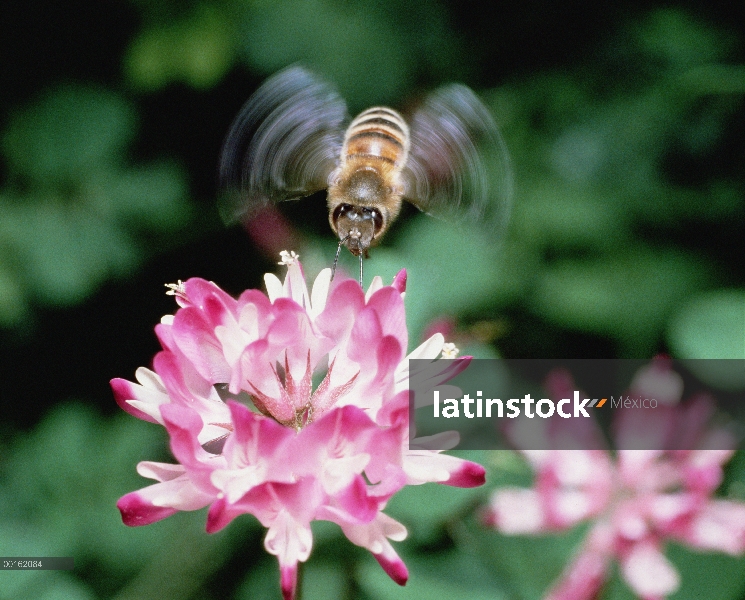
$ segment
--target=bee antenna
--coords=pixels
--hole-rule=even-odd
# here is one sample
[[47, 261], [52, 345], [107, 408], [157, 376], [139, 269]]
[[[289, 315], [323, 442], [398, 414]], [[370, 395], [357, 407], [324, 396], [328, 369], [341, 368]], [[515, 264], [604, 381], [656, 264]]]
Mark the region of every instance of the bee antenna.
[[350, 235], [349, 234], [342, 239], [340, 239], [335, 257], [333, 264], [331, 277], [330, 281], [334, 281], [333, 280], [337, 266], [340, 250], [343, 244], [349, 239]]

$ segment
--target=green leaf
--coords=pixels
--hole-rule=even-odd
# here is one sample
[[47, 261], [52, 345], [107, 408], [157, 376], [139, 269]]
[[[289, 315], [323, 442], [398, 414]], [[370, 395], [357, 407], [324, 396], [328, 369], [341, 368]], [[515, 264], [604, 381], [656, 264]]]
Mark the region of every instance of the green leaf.
[[737, 390], [745, 388], [745, 372], [742, 368], [742, 361], [745, 357], [745, 289], [724, 289], [702, 293], [692, 298], [681, 307], [672, 318], [667, 331], [667, 338], [675, 357], [687, 359], [717, 359], [732, 358], [740, 361], [697, 361], [689, 363], [703, 381], [719, 389]]
[[7, 327], [19, 324], [27, 315], [28, 308], [25, 300], [24, 293], [20, 282], [12, 270], [5, 265], [1, 253], [0, 255], [0, 327]]
[[[234, 596], [234, 600], [254, 600], [258, 598], [273, 600], [281, 600], [280, 581], [280, 576], [276, 558], [268, 556], [264, 556], [249, 570], [247, 575], [239, 587]], [[309, 563], [304, 563], [300, 568], [304, 568]], [[303, 596], [312, 600], [313, 597]], [[309, 560], [313, 560], [312, 554]]]
[[658, 336], [669, 313], [680, 300], [705, 285], [708, 277], [706, 264], [696, 258], [675, 250], [657, 251], [642, 247], [632, 248], [625, 247], [618, 254], [594, 260], [564, 260], [551, 265], [546, 269], [537, 286], [532, 301], [533, 309], [543, 317], [568, 328], [612, 336], [621, 342], [624, 353], [630, 357], [647, 357], [654, 349]]
[[106, 195], [99, 197], [115, 215], [120, 225], [128, 228], [141, 227], [159, 231], [172, 231], [184, 226], [190, 215], [189, 207], [185, 201], [188, 192], [185, 181], [185, 174], [176, 165], [169, 163], [158, 163], [126, 170], [113, 179]]
[[695, 20], [684, 11], [676, 8], [653, 10], [645, 19], [637, 33], [637, 41], [639, 48], [651, 57], [673, 67], [685, 67], [691, 65], [712, 62], [724, 56], [734, 40], [723, 31], [715, 29]]
[[394, 598], [402, 600], [430, 600], [434, 598], [445, 600], [460, 600], [464, 598], [471, 600], [506, 600], [510, 597], [502, 590], [489, 570], [482, 564], [465, 554], [452, 552], [443, 552], [435, 554], [431, 553], [404, 557], [409, 573], [409, 578], [405, 587], [398, 587], [376, 563], [367, 561], [361, 564], [358, 573], [358, 579], [362, 588], [372, 599], [379, 600]]
[[668, 339], [677, 357], [689, 359], [698, 358], [730, 358], [745, 359], [745, 289], [730, 289], [711, 291], [699, 294], [688, 301], [678, 310], [672, 319], [668, 331]]
[[29, 288], [37, 298], [47, 303], [65, 305], [79, 302], [94, 290], [101, 280], [110, 275], [121, 275], [130, 271], [140, 258], [139, 252], [132, 239], [112, 222], [99, 218], [84, 206], [67, 206], [52, 197], [18, 205], [13, 212], [9, 212], [9, 222], [4, 225], [7, 235], [13, 239], [18, 260], [23, 267], [22, 275]]
[[[319, 560], [313, 560], [313, 557], [309, 561], [302, 565], [302, 597], [311, 599], [316, 598], [343, 598], [346, 590], [347, 584], [345, 578], [347, 574], [336, 565], [327, 564]], [[345, 539], [343, 543], [349, 543]]]
[[135, 114], [132, 108], [121, 96], [101, 88], [69, 85], [49, 92], [37, 103], [17, 115], [12, 119], [2, 139], [2, 150], [7, 158], [10, 171], [27, 177], [42, 188], [55, 183], [68, 183], [80, 178], [86, 173], [115, 161], [134, 136]]
[[385, 512], [406, 526], [409, 534], [405, 543], [420, 542], [434, 539], [451, 520], [463, 518], [472, 511], [473, 505], [485, 501], [486, 491], [482, 488], [460, 488], [434, 483], [428, 483], [422, 485], [408, 486], [396, 494], [389, 502]]
[[[8, 516], [29, 532], [36, 531], [32, 538], [37, 549], [28, 555], [44, 555], [73, 556], [78, 560], [95, 559], [104, 563], [114, 571], [126, 571], [143, 565], [158, 548], [158, 541], [172, 536], [180, 525], [173, 518], [147, 527], [127, 528], [122, 522], [115, 503], [123, 494], [151, 483], [138, 476], [135, 470], [138, 460], [159, 458], [165, 443], [165, 433], [157, 426], [124, 415], [105, 421], [81, 403], [60, 404], [49, 413], [35, 431], [19, 440], [7, 461], [8, 476], [6, 492], [13, 495], [13, 514]], [[10, 555], [17, 555], [18, 548]]]
[[[400, 25], [385, 18], [368, 3], [335, 3], [322, 0], [288, 0], [284, 2], [256, 2], [245, 18], [245, 55], [249, 63], [263, 73], [270, 73], [299, 60], [332, 77], [338, 84], [347, 100], [354, 105], [390, 99], [401, 93], [412, 65], [412, 57], [405, 47], [405, 39]], [[365, 77], [359, 78], [359, 72], [365, 72]], [[281, 36], [282, 43], [277, 43], [277, 36]]]
[[512, 231], [515, 238], [539, 247], [552, 246], [562, 248], [584, 249], [588, 248], [610, 250], [626, 242], [630, 236], [628, 218], [617, 199], [591, 192], [586, 186], [577, 186], [547, 178], [542, 181], [522, 183], [520, 201], [515, 203], [512, 219]]
[[124, 60], [125, 75], [133, 86], [144, 91], [157, 90], [174, 81], [183, 81], [194, 88], [203, 89], [212, 87], [222, 79], [232, 65], [237, 48], [234, 39], [233, 25], [226, 10], [218, 4], [201, 2], [185, 17], [169, 23], [154, 25], [141, 32], [130, 44]]

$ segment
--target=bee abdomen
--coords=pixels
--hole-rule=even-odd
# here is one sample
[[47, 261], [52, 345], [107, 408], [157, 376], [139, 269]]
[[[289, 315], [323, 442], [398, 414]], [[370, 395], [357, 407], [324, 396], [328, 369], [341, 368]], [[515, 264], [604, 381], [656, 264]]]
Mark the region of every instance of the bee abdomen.
[[342, 156], [345, 160], [356, 157], [378, 159], [392, 164], [399, 168], [403, 167], [407, 157], [409, 148], [409, 128], [401, 115], [394, 110], [382, 107], [375, 107], [366, 110], [359, 114], [352, 122], [346, 132]]

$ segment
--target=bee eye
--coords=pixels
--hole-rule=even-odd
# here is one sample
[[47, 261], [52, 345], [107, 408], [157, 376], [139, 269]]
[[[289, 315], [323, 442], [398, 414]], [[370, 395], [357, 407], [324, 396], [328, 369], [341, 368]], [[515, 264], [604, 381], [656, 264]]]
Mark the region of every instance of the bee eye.
[[346, 203], [342, 203], [335, 208], [333, 212], [333, 221], [335, 222], [342, 216], [348, 213], [352, 209], [351, 205]]

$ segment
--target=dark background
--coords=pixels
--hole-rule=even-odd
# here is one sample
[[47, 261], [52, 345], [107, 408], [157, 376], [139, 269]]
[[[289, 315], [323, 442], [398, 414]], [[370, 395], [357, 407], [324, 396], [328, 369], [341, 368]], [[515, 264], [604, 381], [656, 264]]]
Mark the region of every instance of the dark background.
[[[223, 137], [241, 105], [268, 74], [302, 60], [337, 83], [353, 111], [381, 102], [404, 108], [438, 84], [456, 80], [470, 85], [496, 114], [512, 159], [516, 189], [507, 239], [495, 240], [487, 230], [461, 231], [408, 212], [366, 264], [366, 273], [390, 276], [403, 266], [408, 269], [407, 315], [413, 345], [437, 328], [467, 352], [479, 357], [650, 358], [661, 352], [680, 358], [745, 358], [745, 271], [741, 253], [745, 151], [743, 35], [740, 11], [735, 3], [655, 3], [366, 1], [177, 1], [25, 2], [10, 0], [0, 5], [0, 466], [8, 555], [17, 555], [18, 531], [38, 528], [41, 546], [83, 556], [73, 576], [47, 583], [18, 579], [13, 597], [70, 588], [70, 597], [111, 597], [148, 578], [145, 562], [118, 558], [141, 542], [150, 560], [164, 549], [156, 541], [174, 537], [174, 525], [146, 534], [121, 528], [113, 501], [143, 483], [134, 473], [135, 460], [165, 455], [164, 440], [141, 423], [129, 424], [115, 405], [107, 382], [114, 377], [129, 378], [159, 350], [152, 327], [175, 307], [162, 284], [196, 276], [212, 280], [231, 293], [263, 286], [262, 273], [277, 270], [276, 257], [263, 251], [240, 226], [225, 227], [217, 211], [216, 166]], [[239, 597], [263, 585], [236, 556], [242, 550], [268, 569], [267, 588], [276, 594], [275, 565], [262, 553], [257, 530], [223, 543], [221, 558], [189, 588], [162, 592], [162, 597]], [[321, 200], [281, 207], [312, 275], [331, 262], [335, 246]], [[437, 515], [413, 534], [414, 565], [432, 549], [458, 554], [453, 534]], [[332, 573], [320, 573], [348, 597], [378, 597], [378, 588], [362, 574], [338, 582]], [[84, 492], [95, 528], [79, 528], [70, 480]], [[331, 533], [318, 551], [328, 565], [341, 558]], [[342, 560], [371, 566], [368, 555], [352, 552]], [[59, 455], [60, 464], [45, 472], [46, 451]], [[92, 482], [94, 472], [110, 476], [109, 488]], [[512, 597], [530, 597], [534, 593], [513, 583]], [[568, 556], [569, 542], [555, 551], [557, 564]], [[341, 266], [354, 273], [354, 260], [345, 254]], [[70, 510], [64, 526], [51, 513]]]

